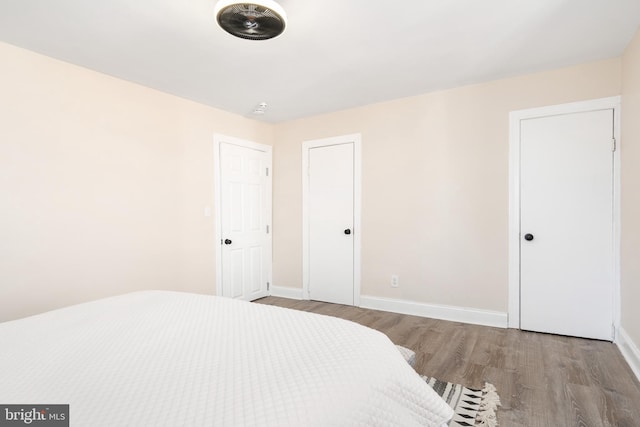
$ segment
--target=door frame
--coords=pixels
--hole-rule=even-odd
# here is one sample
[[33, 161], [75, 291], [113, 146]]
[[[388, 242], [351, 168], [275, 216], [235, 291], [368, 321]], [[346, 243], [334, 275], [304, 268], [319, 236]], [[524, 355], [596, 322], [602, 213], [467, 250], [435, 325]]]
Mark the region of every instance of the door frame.
[[[268, 145], [258, 143], [216, 133], [213, 137], [213, 147], [214, 173], [213, 177], [215, 226], [215, 241], [214, 239], [216, 278], [215, 295], [222, 296], [222, 252], [221, 248], [222, 232], [221, 185], [220, 144], [226, 143], [263, 152], [267, 155], [267, 163], [269, 171], [267, 182], [266, 195], [267, 202], [266, 211], [266, 222], [269, 226], [268, 242], [267, 244], [269, 248], [267, 261], [268, 275], [268, 283], [272, 284], [273, 264], [273, 252], [272, 248], [273, 240], [272, 201], [272, 178], [273, 174], [272, 147]], [[271, 291], [269, 286], [267, 291], [270, 296]]]
[[362, 233], [361, 220], [361, 133], [346, 135], [315, 140], [303, 141], [302, 146], [302, 216], [303, 271], [303, 299], [310, 300], [309, 287], [309, 212], [308, 206], [309, 200], [309, 151], [314, 148], [353, 143], [354, 147], [354, 221], [353, 225], [354, 259], [353, 296], [354, 306], [360, 306], [361, 276], [361, 237]]
[[510, 128], [509, 139], [509, 214], [508, 251], [509, 255], [508, 266], [508, 327], [520, 329], [520, 321], [520, 214], [520, 122], [527, 119], [607, 109], [614, 109], [614, 137], [616, 146], [613, 157], [613, 282], [613, 292], [612, 308], [614, 329], [612, 337], [615, 342], [620, 322], [620, 184], [620, 112], [621, 96], [605, 98], [513, 111], [509, 115]]

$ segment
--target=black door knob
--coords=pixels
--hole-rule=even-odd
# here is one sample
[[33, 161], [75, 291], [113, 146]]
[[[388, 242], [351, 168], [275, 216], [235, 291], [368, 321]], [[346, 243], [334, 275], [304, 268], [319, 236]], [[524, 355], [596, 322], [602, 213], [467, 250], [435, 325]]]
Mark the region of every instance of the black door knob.
[[351, 234], [351, 230], [349, 229], [345, 229], [344, 232], [344, 234], [349, 235]]
[[226, 245], [230, 245], [232, 242], [233, 241], [229, 239], [225, 239], [224, 242]]
[[534, 238], [534, 236], [533, 235], [528, 233], [529, 234], [525, 234], [524, 239], [528, 241], [532, 241]]

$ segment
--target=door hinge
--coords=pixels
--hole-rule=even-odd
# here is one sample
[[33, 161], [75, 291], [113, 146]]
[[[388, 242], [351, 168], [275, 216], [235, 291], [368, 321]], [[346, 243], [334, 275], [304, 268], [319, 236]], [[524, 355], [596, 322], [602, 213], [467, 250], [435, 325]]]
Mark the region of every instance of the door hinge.
[[614, 138], [612, 138], [612, 152], [615, 152], [616, 150], [616, 139]]
[[270, 227], [268, 226], [270, 225], [266, 225], [266, 233], [269, 234]]
[[269, 174], [269, 169], [267, 166], [266, 171], [266, 175], [268, 178]]
[[271, 290], [270, 289], [270, 282], [267, 282], [267, 291]]

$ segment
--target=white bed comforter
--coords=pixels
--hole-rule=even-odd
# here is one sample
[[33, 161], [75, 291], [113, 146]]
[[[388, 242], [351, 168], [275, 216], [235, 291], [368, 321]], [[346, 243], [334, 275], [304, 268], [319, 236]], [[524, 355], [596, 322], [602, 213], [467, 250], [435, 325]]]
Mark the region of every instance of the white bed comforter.
[[70, 404], [70, 426], [419, 426], [440, 426], [452, 416], [452, 411], [411, 368], [384, 334], [351, 322], [331, 317], [216, 297], [174, 292], [148, 291], [128, 294], [74, 306], [15, 321], [0, 324], [0, 404]]

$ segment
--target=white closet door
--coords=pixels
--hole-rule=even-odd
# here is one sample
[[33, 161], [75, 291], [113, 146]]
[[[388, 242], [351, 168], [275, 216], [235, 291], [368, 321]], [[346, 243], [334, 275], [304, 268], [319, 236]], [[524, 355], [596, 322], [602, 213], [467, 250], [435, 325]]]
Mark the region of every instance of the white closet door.
[[309, 152], [309, 188], [308, 192], [309, 232], [309, 295], [311, 299], [316, 300], [350, 305], [354, 305], [354, 234], [360, 231], [353, 229], [354, 219], [354, 143], [341, 144], [311, 148]]
[[613, 109], [600, 110], [521, 120], [520, 154], [521, 190], [520, 249], [521, 329], [608, 340], [612, 340], [613, 310], [613, 161], [612, 145], [613, 131]]

